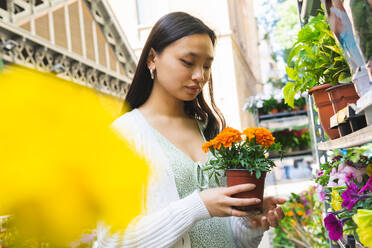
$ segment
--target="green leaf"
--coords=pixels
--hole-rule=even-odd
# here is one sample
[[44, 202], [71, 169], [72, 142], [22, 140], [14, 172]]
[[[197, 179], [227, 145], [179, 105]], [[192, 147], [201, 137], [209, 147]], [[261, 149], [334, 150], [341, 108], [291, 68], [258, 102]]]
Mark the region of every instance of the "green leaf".
[[336, 52], [336, 53], [341, 55], [342, 53], [338, 47], [336, 46], [331, 46], [327, 45], [324, 47], [326, 47], [335, 52]]
[[261, 172], [262, 171], [258, 170], [256, 172], [256, 177], [258, 180], [261, 176]]
[[203, 171], [207, 171], [213, 168], [213, 166], [209, 165], [211, 166], [207, 166], [203, 168]]
[[298, 75], [297, 71], [292, 68], [287, 66], [286, 68], [286, 72], [289, 78], [294, 79], [292, 80], [296, 80]]
[[209, 175], [209, 181], [210, 181], [214, 173], [212, 171]]
[[219, 187], [220, 185], [218, 178], [216, 174], [214, 174], [215, 180], [218, 185]]
[[285, 99], [285, 103], [287, 103], [290, 107], [294, 108], [294, 97], [296, 93], [297, 93], [295, 89], [296, 87], [295, 83], [289, 82], [285, 85], [285, 86], [283, 90], [284, 97]]

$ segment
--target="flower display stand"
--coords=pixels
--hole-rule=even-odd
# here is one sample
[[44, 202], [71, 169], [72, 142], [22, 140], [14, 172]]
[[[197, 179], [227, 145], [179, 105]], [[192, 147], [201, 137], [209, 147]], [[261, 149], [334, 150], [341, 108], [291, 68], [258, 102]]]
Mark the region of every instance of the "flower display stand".
[[[325, 141], [324, 133], [321, 126], [317, 121], [317, 112], [311, 107], [310, 116], [311, 121], [310, 124], [313, 136], [315, 143], [314, 147], [317, 158], [318, 163], [321, 164], [321, 161], [325, 162], [329, 160], [327, 153], [327, 151], [338, 149], [357, 147], [367, 144], [372, 142], [372, 126], [370, 125], [363, 128], [355, 132], [349, 134], [345, 136], [332, 140]], [[344, 237], [337, 241], [337, 245], [330, 242], [330, 248], [335, 248], [339, 247], [343, 248], [350, 247], [347, 244], [347, 236], [342, 236]], [[355, 248], [364, 248], [364, 246], [355, 240]], [[326, 209], [328, 209], [330, 205], [326, 205]], [[310, 103], [311, 102], [312, 98], [309, 98]], [[319, 138], [319, 133], [321, 135]]]

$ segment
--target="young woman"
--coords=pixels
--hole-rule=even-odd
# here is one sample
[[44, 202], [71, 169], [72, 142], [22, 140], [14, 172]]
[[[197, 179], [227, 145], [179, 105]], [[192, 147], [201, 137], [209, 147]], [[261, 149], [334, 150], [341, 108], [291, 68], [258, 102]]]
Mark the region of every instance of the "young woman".
[[[237, 206], [245, 206], [258, 203], [260, 199], [237, 199], [230, 196], [239, 192], [252, 190], [255, 186], [249, 184], [230, 187], [215, 187], [201, 191], [198, 179], [198, 168], [208, 161], [211, 155], [203, 153], [201, 147], [205, 141], [214, 138], [224, 125], [224, 119], [214, 104], [211, 71], [216, 39], [216, 34], [200, 20], [185, 13], [175, 12], [162, 17], [154, 26], [143, 49], [134, 78], [128, 93], [126, 101], [133, 110], [117, 119], [112, 127], [133, 143], [137, 150], [145, 154], [151, 162], [153, 173], [147, 190], [146, 211], [140, 216], [123, 232], [112, 235], [103, 224], [98, 229], [98, 247], [201, 247], [257, 247], [261, 239], [263, 231], [274, 225], [283, 217], [282, 209], [275, 204], [284, 203], [284, 199], [270, 198], [263, 200], [267, 215], [254, 219], [246, 220], [247, 213], [233, 208]], [[213, 110], [209, 108], [203, 96], [203, 87], [209, 83], [209, 92]]]

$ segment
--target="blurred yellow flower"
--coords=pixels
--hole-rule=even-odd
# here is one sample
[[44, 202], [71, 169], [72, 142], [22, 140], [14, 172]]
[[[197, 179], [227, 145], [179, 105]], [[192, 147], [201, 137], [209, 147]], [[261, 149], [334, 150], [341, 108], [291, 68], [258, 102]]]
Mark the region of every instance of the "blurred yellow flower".
[[304, 208], [304, 205], [300, 203], [299, 203], [295, 205], [297, 206], [296, 207], [300, 208]]
[[371, 176], [372, 174], [372, 164], [369, 164], [366, 168], [366, 173], [369, 175], [367, 176]]
[[342, 209], [342, 205], [341, 207], [343, 201], [341, 196], [340, 195], [338, 191], [333, 189], [331, 193], [331, 195], [332, 199], [331, 204], [330, 204], [333, 209], [333, 210], [338, 211]]
[[145, 160], [131, 150], [125, 141], [109, 129], [109, 124], [122, 112], [122, 100], [98, 93], [93, 90], [59, 78], [52, 74], [43, 73], [17, 66], [6, 66], [0, 76], [0, 111], [1, 115], [0, 130], [0, 172], [2, 176], [0, 195], [0, 215], [12, 214], [21, 238], [42, 238], [52, 243], [52, 247], [61, 246], [77, 239], [83, 230], [95, 227], [98, 220], [102, 220], [111, 225], [113, 230], [124, 229], [133, 218], [141, 213], [149, 174], [149, 168]]
[[367, 247], [372, 247], [372, 210], [362, 209], [358, 209], [356, 214], [353, 217], [354, 222], [356, 223], [358, 227], [356, 231], [363, 245]]

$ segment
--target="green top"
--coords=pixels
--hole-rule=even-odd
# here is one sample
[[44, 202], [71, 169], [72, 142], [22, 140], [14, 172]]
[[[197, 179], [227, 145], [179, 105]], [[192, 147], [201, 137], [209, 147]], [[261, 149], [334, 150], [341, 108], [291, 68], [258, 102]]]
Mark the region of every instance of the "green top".
[[[177, 189], [180, 199], [184, 198], [192, 193], [196, 190], [200, 190], [197, 178], [197, 166], [203, 166], [201, 162], [195, 162], [183, 152], [176, 147], [158, 131], [152, 128], [155, 136], [163, 151], [165, 156], [168, 158], [173, 171]], [[214, 217], [209, 219], [200, 221], [189, 231], [191, 242], [191, 247], [194, 248], [204, 247], [223, 248], [227, 247], [232, 248], [236, 247], [230, 226], [229, 219], [230, 218]], [[214, 187], [216, 186], [215, 182], [209, 183]], [[209, 152], [208, 157], [212, 155]]]

